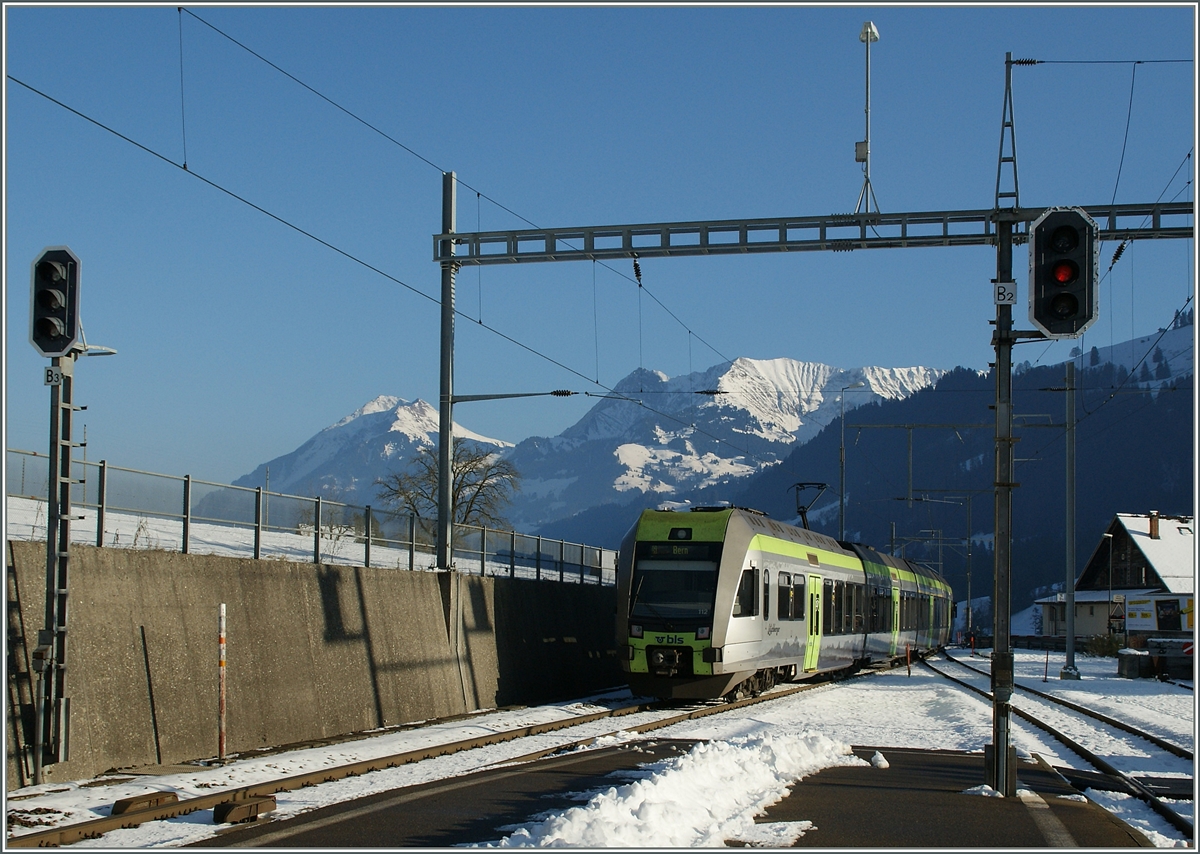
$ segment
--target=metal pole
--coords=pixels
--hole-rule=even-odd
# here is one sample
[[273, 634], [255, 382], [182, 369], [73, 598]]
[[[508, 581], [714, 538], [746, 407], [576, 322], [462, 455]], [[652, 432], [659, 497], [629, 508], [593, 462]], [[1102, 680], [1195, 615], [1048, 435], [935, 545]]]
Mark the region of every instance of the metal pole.
[[972, 505], [973, 495], [968, 493], [967, 500], [967, 589], [967, 603], [966, 626], [969, 634], [972, 630], [972, 542], [973, 538], [972, 531]]
[[[871, 76], [870, 49], [872, 39], [868, 30], [865, 42], [865, 135], [866, 148], [864, 167], [865, 182], [864, 193], [870, 192], [870, 142], [871, 138], [870, 113]], [[863, 198], [866, 205], [864, 210], [870, 211], [869, 199]]]
[[314, 564], [321, 564], [321, 530], [322, 508], [322, 497], [318, 495], [315, 499], [314, 547], [314, 555], [313, 560]]
[[191, 508], [191, 475], [185, 475], [183, 489], [183, 509], [182, 532], [182, 554], [189, 554], [190, 538]]
[[65, 682], [68, 621], [67, 617], [71, 510], [71, 427], [73, 411], [73, 373], [75, 351], [52, 359], [52, 365], [61, 371], [61, 385], [51, 385], [51, 396], [47, 536], [47, 562], [45, 608], [45, 629], [39, 632], [39, 646], [44, 648], [43, 664], [46, 674], [38, 699], [42, 706], [41, 713], [43, 728], [39, 738], [35, 736], [35, 776], [40, 777], [45, 758], [44, 749], [53, 745], [52, 763], [66, 760], [69, 729], [69, 701], [65, 696]]
[[845, 541], [845, 422], [845, 388], [841, 395], [841, 429], [840, 452], [840, 476], [839, 499], [839, 541]]
[[106, 460], [100, 460], [99, 465], [98, 482], [96, 547], [103, 547], [103, 541], [107, 495], [107, 467]]
[[[1010, 744], [1011, 697], [1013, 690], [1013, 657], [1010, 634], [1010, 608], [1013, 472], [1012, 349], [1015, 338], [1012, 323], [1012, 306], [997, 303], [994, 339], [996, 361], [994, 366], [996, 386], [995, 457], [995, 569], [993, 593], [994, 636], [992, 664], [993, 728], [989, 784], [999, 793], [1007, 797], [1015, 796], [1015, 783], [1010, 774], [1011, 761]], [[1013, 220], [1001, 218], [997, 223], [997, 283], [1012, 283]]]
[[1113, 634], [1113, 615], [1114, 611], [1113, 604], [1112, 584], [1113, 580], [1113, 558], [1112, 551], [1113, 535], [1107, 532], [1102, 535], [1108, 540], [1108, 595], [1107, 618], [1107, 625], [1106, 634]]
[[364, 563], [364, 568], [370, 568], [372, 536], [372, 511], [370, 505], [366, 505], [364, 515], [365, 536]]
[[1075, 597], [1074, 593], [1075, 573], [1075, 375], [1074, 359], [1066, 363], [1066, 490], [1065, 535], [1066, 651], [1066, 662], [1060, 673], [1060, 679], [1077, 680], [1081, 678], [1075, 663]]
[[263, 491], [262, 487], [255, 487], [255, 513], [254, 536], [254, 546], [253, 556], [256, 561], [261, 558], [262, 527], [263, 519]]
[[[452, 434], [453, 412], [454, 289], [457, 265], [452, 261], [442, 262], [441, 278], [440, 392], [438, 488], [438, 522], [436, 552], [436, 570], [449, 572], [453, 566], [452, 541], [453, 509], [452, 490], [453, 438]], [[443, 173], [442, 198], [442, 234], [450, 234], [456, 231], [456, 185], [455, 172]], [[449, 259], [455, 253], [454, 240], [442, 241], [441, 255]]]

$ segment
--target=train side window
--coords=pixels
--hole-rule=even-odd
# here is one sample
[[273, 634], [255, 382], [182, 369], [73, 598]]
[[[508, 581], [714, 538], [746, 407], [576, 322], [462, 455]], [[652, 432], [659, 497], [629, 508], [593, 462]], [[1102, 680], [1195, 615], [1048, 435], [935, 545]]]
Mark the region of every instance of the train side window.
[[769, 618], [770, 608], [770, 574], [769, 570], [764, 569], [762, 574], [763, 578], [762, 593], [762, 613], [765, 619]]
[[786, 573], [780, 573], [778, 577], [778, 590], [777, 594], [778, 602], [778, 618], [781, 620], [792, 620], [794, 607], [792, 592], [792, 579], [790, 574]]
[[794, 577], [793, 592], [794, 610], [793, 615], [794, 619], [801, 620], [805, 620], [805, 579], [803, 575], [797, 575]]
[[743, 570], [735, 596], [732, 617], [751, 617], [756, 615], [755, 600], [757, 586], [756, 579], [757, 571], [752, 568]]
[[823, 633], [827, 635], [835, 634], [837, 624], [834, 617], [837, 603], [837, 599], [834, 580], [826, 578], [823, 583], [824, 591], [824, 618]]

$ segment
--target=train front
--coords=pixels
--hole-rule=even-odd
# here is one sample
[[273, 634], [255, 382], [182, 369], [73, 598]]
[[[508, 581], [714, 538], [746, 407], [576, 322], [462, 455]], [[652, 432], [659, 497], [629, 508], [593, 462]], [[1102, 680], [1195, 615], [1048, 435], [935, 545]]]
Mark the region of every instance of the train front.
[[706, 699], [720, 697], [747, 676], [743, 673], [723, 674], [719, 648], [713, 648], [714, 635], [724, 635], [724, 627], [714, 614], [726, 529], [732, 510], [689, 513], [647, 510], [627, 535], [620, 549], [617, 575], [618, 597], [616, 634], [618, 650], [631, 690], [636, 694], [671, 699]]

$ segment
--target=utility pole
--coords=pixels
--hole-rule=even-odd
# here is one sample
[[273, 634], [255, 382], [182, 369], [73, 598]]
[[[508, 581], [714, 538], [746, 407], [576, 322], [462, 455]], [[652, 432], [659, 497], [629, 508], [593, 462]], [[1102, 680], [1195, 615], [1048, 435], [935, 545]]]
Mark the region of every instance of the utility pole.
[[1075, 663], [1075, 600], [1074, 589], [1076, 557], [1075, 551], [1075, 367], [1073, 357], [1066, 365], [1065, 389], [1066, 393], [1066, 464], [1065, 561], [1066, 627], [1066, 662], [1060, 673], [1060, 680], [1078, 680], [1082, 677]]
[[[453, 453], [453, 370], [455, 307], [455, 276], [459, 266], [455, 261], [455, 241], [451, 235], [441, 240], [438, 253], [444, 258], [441, 262], [441, 319], [440, 354], [438, 505], [436, 567], [440, 572], [453, 569], [453, 548], [452, 544], [453, 522], [452, 477]], [[453, 235], [456, 229], [456, 178], [454, 172], [445, 172], [442, 178], [442, 234]]]

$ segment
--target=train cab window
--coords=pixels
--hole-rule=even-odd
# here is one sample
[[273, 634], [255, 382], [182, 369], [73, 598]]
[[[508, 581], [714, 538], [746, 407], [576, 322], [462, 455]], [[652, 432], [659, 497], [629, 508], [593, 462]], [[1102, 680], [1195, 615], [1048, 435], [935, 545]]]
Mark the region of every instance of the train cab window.
[[802, 575], [795, 575], [793, 583], [793, 618], [797, 620], [805, 620], [805, 577]]
[[757, 614], [756, 602], [757, 582], [757, 570], [751, 568], [743, 570], [735, 596], [732, 617], [751, 617]]
[[649, 622], [698, 619], [710, 621], [714, 604], [718, 574], [716, 562], [707, 560], [686, 560], [640, 557], [635, 566], [630, 607], [630, 617], [638, 622]]
[[778, 577], [778, 590], [777, 594], [778, 608], [778, 620], [793, 620], [794, 606], [792, 583], [792, 576], [788, 573], [780, 573]]

